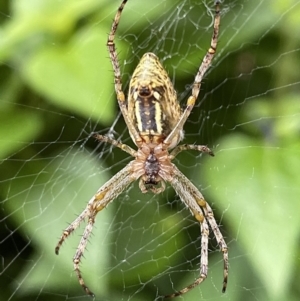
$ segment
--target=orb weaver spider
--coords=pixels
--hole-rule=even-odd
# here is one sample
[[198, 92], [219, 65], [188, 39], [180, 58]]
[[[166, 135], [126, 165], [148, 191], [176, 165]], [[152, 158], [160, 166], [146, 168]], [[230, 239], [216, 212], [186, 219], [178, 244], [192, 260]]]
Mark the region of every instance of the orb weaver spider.
[[66, 239], [79, 225], [83, 221], [87, 218], [87, 223], [73, 259], [74, 268], [80, 284], [88, 295], [95, 296], [85, 283], [81, 274], [79, 265], [94, 225], [97, 213], [103, 209], [128, 187], [131, 183], [139, 179], [139, 187], [143, 193], [150, 191], [157, 194], [165, 190], [165, 182], [170, 183], [182, 201], [189, 209], [201, 226], [201, 247], [200, 276], [191, 284], [175, 293], [165, 296], [170, 298], [182, 295], [201, 283], [206, 279], [208, 271], [208, 248], [209, 224], [222, 252], [224, 264], [223, 287], [222, 292], [226, 290], [228, 275], [228, 248], [215, 219], [212, 210], [199, 190], [179, 170], [171, 161], [183, 150], [196, 150], [213, 156], [213, 152], [206, 146], [198, 145], [177, 145], [183, 138], [183, 127], [193, 108], [200, 91], [201, 82], [205, 73], [209, 67], [216, 51], [220, 20], [220, 1], [215, 1], [215, 13], [212, 37], [210, 47], [203, 60], [195, 77], [191, 95], [187, 101], [186, 108], [182, 111], [176, 97], [176, 93], [169, 77], [156, 55], [152, 53], [145, 53], [134, 71], [130, 82], [127, 102], [122, 88], [120, 67], [114, 41], [116, 32], [122, 12], [127, 0], [123, 0], [116, 13], [108, 38], [107, 45], [114, 72], [115, 91], [120, 109], [132, 139], [138, 150], [133, 149], [129, 146], [105, 136], [98, 134], [94, 136], [100, 141], [114, 145], [131, 155], [134, 159], [100, 188], [88, 203], [84, 210], [64, 231], [55, 249], [55, 253], [58, 254], [61, 246]]

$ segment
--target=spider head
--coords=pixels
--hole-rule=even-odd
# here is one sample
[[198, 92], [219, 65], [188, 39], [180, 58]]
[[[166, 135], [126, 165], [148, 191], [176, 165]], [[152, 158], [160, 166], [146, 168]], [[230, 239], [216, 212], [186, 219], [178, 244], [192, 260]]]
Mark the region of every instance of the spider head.
[[[165, 181], [172, 169], [171, 160], [170, 162], [168, 151], [164, 147], [162, 143], [156, 143], [149, 141], [149, 136], [142, 136], [144, 141], [138, 149], [135, 155], [136, 159], [132, 161], [132, 166], [133, 174], [136, 178], [140, 178], [139, 183], [140, 190], [144, 193], [151, 191], [157, 194], [165, 190]], [[161, 139], [161, 137], [156, 137], [157, 139]]]
[[164, 182], [159, 175], [160, 167], [159, 161], [157, 157], [151, 152], [147, 157], [144, 164], [144, 174], [140, 182], [140, 187], [142, 191], [142, 192], [146, 192], [150, 190], [154, 193], [158, 193], [162, 192], [165, 188], [165, 184]]
[[145, 170], [144, 181], [145, 185], [149, 185], [151, 186], [153, 185], [157, 185], [160, 180], [158, 173], [160, 169], [159, 162], [156, 156], [152, 153], [150, 153], [147, 158], [145, 162]]

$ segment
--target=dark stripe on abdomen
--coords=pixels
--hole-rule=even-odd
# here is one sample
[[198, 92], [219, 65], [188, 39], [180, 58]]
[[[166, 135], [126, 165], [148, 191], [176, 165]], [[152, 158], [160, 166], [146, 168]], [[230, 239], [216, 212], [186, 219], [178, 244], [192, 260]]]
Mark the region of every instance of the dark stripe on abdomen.
[[140, 132], [147, 132], [153, 135], [158, 135], [162, 134], [162, 127], [163, 129], [162, 120], [162, 112], [160, 104], [155, 98], [154, 96], [145, 98], [140, 97], [136, 100], [135, 109], [135, 113], [136, 115], [138, 128]]

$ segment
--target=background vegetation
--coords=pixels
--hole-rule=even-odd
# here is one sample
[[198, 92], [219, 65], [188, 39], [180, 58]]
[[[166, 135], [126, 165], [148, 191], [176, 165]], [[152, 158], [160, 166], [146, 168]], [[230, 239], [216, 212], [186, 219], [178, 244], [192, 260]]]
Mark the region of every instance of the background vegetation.
[[[113, 75], [105, 44], [113, 16], [120, 1], [90, 0], [74, 1], [42, 0], [6, 0], [1, 2], [0, 57], [0, 169], [0, 216], [1, 300], [87, 300], [74, 274], [71, 260], [83, 229], [79, 229], [63, 247], [59, 256], [54, 255], [54, 247], [67, 222], [71, 222], [98, 188], [129, 161], [128, 155], [107, 145], [98, 145], [91, 136], [94, 131], [112, 135], [133, 146], [118, 110], [113, 85]], [[176, 164], [202, 191], [213, 208], [230, 251], [230, 271], [228, 289], [225, 295], [221, 294], [222, 272], [222, 257], [212, 235], [209, 258], [209, 275], [205, 283], [184, 296], [181, 300], [299, 300], [300, 262], [299, 242], [300, 224], [300, 175], [300, 112], [299, 91], [300, 39], [298, 34], [300, 1], [243, 1], [223, 1], [221, 33], [217, 57], [204, 82], [199, 102], [185, 127], [185, 143], [207, 144], [215, 150], [216, 158], [208, 158], [193, 152], [179, 154]], [[100, 300], [153, 300], [158, 296], [177, 290], [194, 281], [197, 276], [200, 250], [199, 226], [183, 206], [170, 187], [161, 196], [143, 195], [135, 185], [98, 216], [94, 233], [81, 266], [85, 280]], [[213, 2], [191, 1], [153, 1], [129, 0], [122, 18], [116, 42], [122, 65], [124, 88], [142, 53], [153, 50], [162, 60], [175, 84], [183, 106], [198, 65], [209, 44], [212, 17], [207, 11], [213, 8]]]

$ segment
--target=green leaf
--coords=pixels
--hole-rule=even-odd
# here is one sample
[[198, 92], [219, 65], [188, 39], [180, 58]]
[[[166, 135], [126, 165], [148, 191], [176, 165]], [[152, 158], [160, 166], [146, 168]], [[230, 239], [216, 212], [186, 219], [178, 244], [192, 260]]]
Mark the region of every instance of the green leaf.
[[87, 118], [91, 118], [102, 123], [108, 124], [113, 120], [116, 101], [113, 88], [113, 72], [106, 72], [112, 69], [111, 64], [107, 57], [106, 42], [106, 30], [99, 28], [89, 29], [78, 34], [69, 44], [44, 48], [28, 59], [23, 69], [23, 75], [30, 85], [40, 93], [47, 97], [49, 101], [56, 105]]
[[36, 42], [41, 42], [42, 40], [36, 38], [46, 33], [49, 34], [57, 34], [68, 33], [74, 26], [78, 20], [78, 19], [83, 18], [95, 10], [95, 7], [99, 6], [99, 2], [93, 0], [77, 1], [75, 2], [71, 0], [62, 1], [58, 0], [47, 0], [41, 1], [37, 0], [33, 0], [29, 2], [24, 0], [12, 2], [12, 18], [8, 18], [9, 21], [7, 22], [1, 31], [0, 50], [0, 59], [3, 61], [9, 59], [18, 53], [36, 46]]
[[[135, 185], [135, 189], [129, 192], [125, 199], [121, 197], [120, 204], [117, 204], [118, 208], [116, 216], [115, 226], [116, 228], [114, 266], [119, 267], [113, 271], [112, 280], [118, 286], [124, 285], [129, 288], [134, 285], [140, 285], [141, 282], [146, 283], [154, 279], [168, 268], [174, 266], [181, 254], [179, 250], [185, 246], [186, 239], [183, 235], [184, 218], [180, 219], [180, 214], [176, 213], [172, 215], [170, 210], [165, 210], [161, 203], [164, 202], [164, 194], [160, 195], [153, 195], [152, 193], [142, 194], [139, 188]], [[189, 212], [184, 211], [189, 217]]]
[[[63, 230], [70, 223], [80, 214], [89, 200], [107, 179], [107, 174], [97, 168], [99, 162], [94, 158], [78, 151], [74, 148], [63, 155], [55, 156], [49, 163], [45, 160], [37, 161], [31, 161], [24, 165], [19, 175], [9, 183], [8, 192], [9, 202], [5, 202], [5, 211], [12, 212], [11, 216], [31, 245], [35, 245], [35, 253], [32, 259], [28, 261], [27, 266], [18, 276], [15, 283], [22, 283], [21, 287], [16, 287], [19, 293], [26, 294], [42, 289], [60, 290], [64, 294], [69, 291], [71, 286], [84, 294], [74, 273], [72, 260], [84, 228], [85, 222], [65, 242], [61, 248], [59, 256], [55, 256], [54, 249]], [[109, 261], [109, 247], [110, 237], [107, 226], [111, 219], [111, 210], [109, 206], [108, 209], [104, 209], [97, 218], [92, 237], [85, 253], [86, 260], [82, 260], [81, 268], [86, 282], [95, 293], [99, 292], [104, 293], [108, 287], [104, 277]]]
[[[226, 212], [225, 217], [231, 228], [233, 233], [235, 232], [237, 241], [244, 249], [244, 253], [248, 254], [248, 259], [269, 294], [268, 300], [277, 300], [286, 299], [291, 278], [295, 257], [291, 254], [296, 254], [297, 240], [299, 236], [300, 222], [298, 214], [300, 210], [299, 195], [300, 145], [296, 139], [283, 138], [279, 129], [279, 123], [286, 128], [286, 117], [290, 116], [285, 109], [280, 117], [265, 120], [272, 121], [267, 135], [256, 138], [252, 138], [244, 134], [233, 134], [222, 139], [218, 143], [222, 147], [213, 160], [208, 160], [204, 166], [205, 179], [211, 187], [210, 191], [211, 197], [215, 200], [220, 211]], [[291, 99], [286, 98], [285, 107], [292, 110], [294, 103]], [[260, 127], [262, 119], [258, 118], [255, 123], [259, 126], [255, 133], [267, 127]], [[275, 111], [276, 103], [267, 103]], [[294, 132], [290, 130], [289, 135], [295, 138]], [[252, 113], [256, 105], [251, 104]], [[297, 130], [297, 126], [288, 128]], [[263, 117], [267, 116], [264, 110]]]
[[0, 118], [1, 122], [0, 131], [0, 158], [4, 158], [9, 155], [13, 154], [13, 152], [18, 150], [28, 145], [38, 134], [42, 128], [43, 122], [41, 118], [37, 114], [29, 113], [23, 114], [25, 113], [20, 111], [14, 110], [6, 110], [0, 112]]

